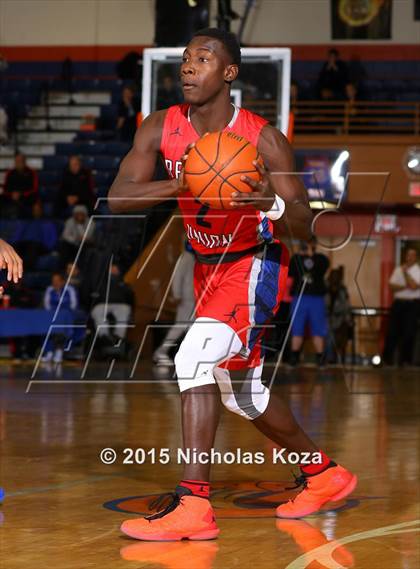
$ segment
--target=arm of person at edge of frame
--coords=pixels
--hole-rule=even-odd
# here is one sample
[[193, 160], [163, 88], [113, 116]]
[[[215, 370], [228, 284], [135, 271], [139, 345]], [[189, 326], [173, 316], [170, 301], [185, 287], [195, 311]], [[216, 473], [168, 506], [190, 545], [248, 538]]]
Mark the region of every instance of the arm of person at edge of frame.
[[186, 189], [183, 184], [183, 178], [160, 181], [152, 181], [157, 158], [159, 154], [163, 126], [166, 110], [155, 112], [148, 116], [137, 130], [132, 147], [121, 163], [116, 177], [110, 189], [108, 197], [108, 205], [112, 213], [120, 213], [145, 209], [177, 196], [182, 191]]
[[[4, 240], [0, 239], [0, 270], [7, 269], [7, 280], [15, 282], [16, 284], [23, 275], [23, 263], [21, 258], [16, 252], [13, 247]], [[4, 291], [3, 287], [0, 285], [0, 299]]]
[[262, 157], [264, 166], [255, 163], [263, 179], [258, 183], [244, 175], [242, 179], [250, 185], [253, 191], [249, 194], [242, 192], [233, 192], [232, 197], [233, 207], [242, 207], [251, 205], [262, 211], [269, 211], [274, 203], [274, 194], [278, 194], [285, 202], [285, 211], [282, 217], [273, 223], [275, 237], [286, 234], [291, 238], [295, 238], [307, 241], [311, 240], [313, 215], [310, 207], [306, 190], [301, 180], [295, 173], [294, 157], [292, 148], [285, 136], [272, 126], [266, 125], [261, 132], [258, 144], [258, 150]]

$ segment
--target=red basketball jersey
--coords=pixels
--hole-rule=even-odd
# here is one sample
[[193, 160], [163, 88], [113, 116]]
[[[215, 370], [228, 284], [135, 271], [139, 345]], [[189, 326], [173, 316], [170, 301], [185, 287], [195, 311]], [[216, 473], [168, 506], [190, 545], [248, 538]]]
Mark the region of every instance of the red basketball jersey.
[[[182, 213], [187, 236], [193, 248], [200, 256], [219, 255], [227, 252], [232, 253], [254, 248], [265, 241], [272, 241], [272, 224], [264, 214], [250, 207], [232, 210], [223, 210], [211, 209], [197, 201], [190, 192], [185, 192], [178, 199], [179, 206]], [[170, 176], [178, 178], [182, 167], [181, 159], [187, 146], [200, 138], [189, 119], [189, 104], [174, 105], [168, 109], [164, 123], [161, 141], [161, 153], [164, 159], [166, 168]], [[224, 130], [233, 132], [245, 138], [257, 148], [260, 132], [267, 123], [265, 119], [251, 112], [241, 108], [235, 108], [234, 117]]]

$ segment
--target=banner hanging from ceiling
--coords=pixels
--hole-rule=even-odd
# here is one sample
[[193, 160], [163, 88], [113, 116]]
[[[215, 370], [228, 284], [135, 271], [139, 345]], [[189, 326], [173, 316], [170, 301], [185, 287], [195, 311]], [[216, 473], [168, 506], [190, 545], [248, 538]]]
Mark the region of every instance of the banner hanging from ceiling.
[[391, 38], [392, 8], [392, 0], [331, 0], [332, 39], [363, 40], [382, 40]]

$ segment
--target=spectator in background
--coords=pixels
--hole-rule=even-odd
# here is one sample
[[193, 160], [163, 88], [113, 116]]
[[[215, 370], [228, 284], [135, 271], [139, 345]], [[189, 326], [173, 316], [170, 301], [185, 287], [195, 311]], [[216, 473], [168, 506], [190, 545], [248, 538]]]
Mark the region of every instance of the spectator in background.
[[33, 207], [39, 201], [38, 186], [38, 177], [36, 172], [27, 166], [25, 157], [21, 152], [15, 155], [15, 167], [7, 171], [4, 184], [4, 192], [2, 198], [2, 216], [10, 218], [31, 218], [33, 214]]
[[[72, 285], [78, 293], [80, 288], [81, 282], [81, 277], [79, 269], [76, 264], [72, 263], [67, 263], [66, 267], [65, 268], [66, 279], [68, 283]], [[79, 297], [80, 299], [80, 295], [78, 295]]]
[[318, 79], [318, 87], [319, 95], [322, 100], [341, 99], [345, 98], [345, 87], [348, 81], [348, 72], [346, 63], [340, 59], [339, 52], [335, 49], [330, 49], [328, 53], [328, 57], [321, 70]]
[[77, 205], [85, 205], [89, 213], [92, 213], [95, 202], [94, 183], [92, 175], [89, 169], [83, 167], [80, 156], [70, 156], [68, 165], [63, 174], [61, 185], [55, 205], [55, 213], [57, 217], [64, 218], [71, 214], [73, 207]]
[[107, 342], [113, 345], [116, 339], [125, 339], [127, 330], [127, 327], [134, 304], [134, 294], [131, 288], [122, 280], [120, 269], [117, 264], [113, 263], [110, 268], [110, 273], [93, 296], [94, 307], [91, 312], [92, 318], [98, 331], [98, 336], [102, 342]]
[[353, 325], [351, 308], [348, 291], [343, 281], [344, 273], [343, 266], [330, 271], [328, 279], [328, 290], [326, 300], [329, 324], [329, 339], [328, 354], [330, 363], [336, 363], [338, 354], [339, 361], [343, 364], [345, 363], [346, 349]]
[[118, 113], [117, 125], [116, 127], [119, 138], [123, 141], [132, 142], [137, 126], [137, 113], [140, 112], [140, 103], [135, 97], [135, 93], [133, 87], [124, 87], [122, 93], [122, 99], [119, 104]]
[[165, 109], [173, 105], [179, 104], [183, 99], [182, 93], [176, 84], [172, 76], [166, 74], [163, 78], [161, 83], [158, 88], [157, 105], [157, 110]]
[[25, 221], [18, 222], [16, 226], [16, 231], [13, 237], [13, 240], [27, 270], [33, 270], [40, 256], [54, 249], [57, 243], [58, 238], [56, 225], [53, 221], [42, 218], [42, 207], [39, 201], [33, 205], [33, 219]]
[[[69, 284], [65, 287], [65, 279], [62, 273], [56, 272], [52, 274], [51, 284], [46, 290], [43, 303], [46, 310], [54, 312], [60, 304], [60, 311], [65, 313], [70, 317], [65, 319], [66, 324], [73, 320], [73, 316], [78, 306], [78, 300], [76, 292], [73, 286]], [[63, 359], [63, 350], [66, 338], [71, 332], [68, 328], [65, 333], [63, 327], [63, 332], [53, 333], [50, 337], [45, 348], [45, 354], [42, 359], [43, 362], [49, 362], [52, 360], [56, 363], [61, 363]], [[61, 320], [58, 324], [64, 324]]]
[[84, 241], [84, 247], [78, 260], [79, 267], [83, 267], [83, 258], [86, 254], [85, 249], [93, 246], [95, 242], [95, 226], [94, 221], [89, 219], [86, 206], [82, 205], [76, 205], [73, 210], [73, 215], [65, 223], [63, 231], [58, 249], [62, 267], [64, 267], [70, 262], [74, 261], [83, 239]]
[[358, 94], [356, 85], [353, 83], [347, 83], [345, 87], [345, 97], [349, 104], [351, 110], [353, 108], [357, 100], [357, 96]]
[[75, 263], [67, 263], [65, 270], [66, 281], [73, 286], [77, 294], [79, 302], [80, 308], [84, 310], [88, 310], [89, 306], [89, 294], [85, 281], [81, 272], [78, 267]]
[[153, 361], [158, 365], [172, 365], [173, 361], [170, 357], [170, 350], [176, 347], [178, 341], [187, 330], [191, 323], [191, 319], [195, 312], [194, 281], [194, 272], [195, 258], [190, 244], [186, 241], [185, 250], [177, 263], [172, 283], [172, 294], [177, 306], [174, 325], [169, 329], [162, 343], [155, 351], [153, 355]]
[[360, 56], [353, 54], [348, 64], [348, 81], [354, 85], [358, 93], [363, 97], [365, 89], [365, 81], [367, 77], [367, 72], [360, 59]]
[[316, 240], [314, 237], [309, 244], [302, 243], [299, 252], [290, 259], [289, 276], [293, 278], [293, 283], [291, 293], [293, 297], [291, 312], [293, 314], [290, 364], [295, 367], [298, 363], [305, 333], [305, 326], [309, 324], [312, 338], [316, 353], [316, 362], [320, 368], [324, 362], [325, 339], [327, 334], [327, 325], [325, 296], [327, 291], [325, 281], [325, 276], [329, 267], [329, 260], [325, 255], [316, 252]]
[[[22, 281], [19, 281], [18, 283], [11, 287], [7, 291], [10, 296], [10, 308], [30, 309], [36, 307], [36, 302], [33, 294], [31, 290], [23, 285]], [[10, 338], [12, 344], [11, 349], [14, 358], [17, 360], [33, 358], [39, 343], [37, 336], [21, 336]]]
[[8, 116], [6, 111], [5, 108], [0, 105], [0, 144], [6, 144], [7, 140], [8, 140]]
[[395, 268], [389, 281], [390, 286], [394, 294], [394, 300], [390, 311], [388, 329], [383, 356], [383, 360], [386, 365], [393, 365], [396, 350], [399, 349], [398, 360], [399, 365], [412, 364], [413, 360], [413, 349], [416, 336], [417, 326], [417, 320], [419, 315], [420, 293], [420, 269], [417, 259], [417, 251], [413, 248], [408, 248], [405, 253], [403, 264]]
[[130, 80], [136, 83], [140, 81], [141, 77], [141, 64], [141, 57], [140, 53], [134, 51], [130, 51], [116, 64], [116, 71], [119, 79], [126, 80]]
[[63, 61], [61, 71], [61, 77], [60, 75], [61, 80], [64, 84], [66, 91], [70, 94], [72, 93], [73, 89], [74, 70], [73, 63], [72, 59], [70, 57], [66, 57]]

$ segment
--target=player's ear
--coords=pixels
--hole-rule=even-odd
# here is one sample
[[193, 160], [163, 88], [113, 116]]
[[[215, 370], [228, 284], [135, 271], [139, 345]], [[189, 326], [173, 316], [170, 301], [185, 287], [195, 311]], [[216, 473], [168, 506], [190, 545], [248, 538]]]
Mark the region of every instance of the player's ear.
[[239, 70], [237, 65], [235, 64], [229, 64], [225, 69], [224, 76], [224, 80], [229, 83], [233, 82], [237, 77], [238, 75]]

